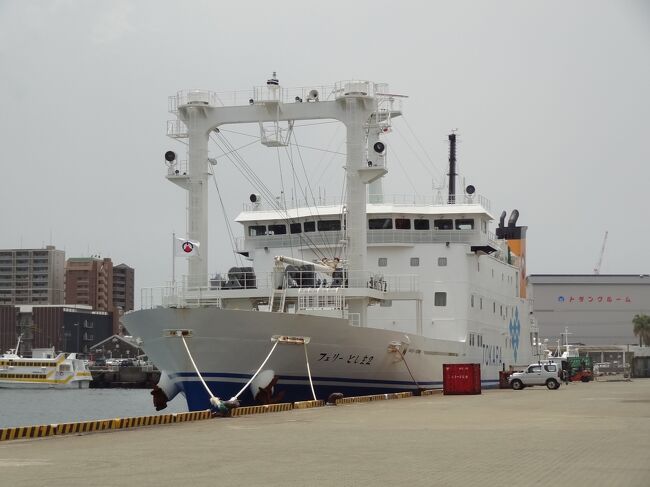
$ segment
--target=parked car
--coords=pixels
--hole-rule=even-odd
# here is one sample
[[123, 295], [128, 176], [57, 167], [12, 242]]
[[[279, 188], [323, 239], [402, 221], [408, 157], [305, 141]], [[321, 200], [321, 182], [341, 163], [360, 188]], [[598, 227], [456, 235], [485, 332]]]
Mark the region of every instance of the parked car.
[[561, 369], [556, 363], [550, 362], [530, 364], [524, 372], [516, 372], [510, 375], [508, 379], [513, 390], [520, 390], [526, 387], [538, 385], [546, 385], [548, 389], [552, 390], [559, 389], [561, 382]]
[[598, 376], [602, 376], [610, 374], [612, 369], [611, 364], [608, 362], [600, 362], [602, 363], [598, 363], [594, 364], [594, 375]]
[[132, 359], [122, 359], [120, 362], [120, 367], [127, 367], [127, 366], [131, 367], [135, 365]]

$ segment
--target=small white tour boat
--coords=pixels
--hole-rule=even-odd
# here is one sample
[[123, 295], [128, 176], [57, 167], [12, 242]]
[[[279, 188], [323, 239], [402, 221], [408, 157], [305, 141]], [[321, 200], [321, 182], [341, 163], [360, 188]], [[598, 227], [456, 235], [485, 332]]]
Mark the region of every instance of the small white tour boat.
[[60, 353], [56, 354], [54, 348], [41, 348], [33, 349], [31, 358], [25, 358], [19, 355], [20, 337], [16, 348], [8, 351], [0, 356], [0, 388], [88, 388], [93, 376], [88, 369], [84, 360], [78, 359], [74, 353], [67, 355]]

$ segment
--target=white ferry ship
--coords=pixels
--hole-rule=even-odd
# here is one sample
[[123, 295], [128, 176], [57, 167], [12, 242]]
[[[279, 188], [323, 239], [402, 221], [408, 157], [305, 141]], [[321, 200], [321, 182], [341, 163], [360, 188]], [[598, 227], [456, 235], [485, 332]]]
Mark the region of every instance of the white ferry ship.
[[16, 347], [0, 355], [0, 388], [88, 388], [92, 379], [91, 372], [87, 369], [86, 364], [83, 360], [77, 359], [74, 353], [67, 356], [63, 353], [56, 354], [53, 348], [38, 348], [32, 350], [32, 358], [26, 358], [19, 355], [20, 337]]
[[[402, 114], [402, 96], [389, 93], [388, 85], [365, 81], [345, 81], [324, 89], [281, 87], [275, 75], [266, 84], [247, 93], [220, 94], [199, 90], [181, 92], [170, 98], [170, 110], [178, 118], [168, 123], [168, 136], [188, 139], [188, 162], [180, 162], [173, 151], [166, 152], [167, 179], [188, 191], [188, 236], [177, 247], [188, 254], [189, 274], [182, 284], [143, 291], [143, 309], [125, 315], [127, 330], [142, 339], [142, 348], [162, 372], [161, 381], [152, 393], [159, 410], [178, 393], [184, 394], [190, 411], [221, 405], [230, 398], [248, 404], [327, 398], [330, 394], [361, 395], [442, 387], [443, 363], [481, 363], [482, 387], [496, 387], [500, 371], [532, 363], [539, 339], [526, 294], [525, 255], [525, 226], [517, 226], [518, 212], [502, 213], [495, 234], [489, 230], [494, 219], [488, 201], [469, 186], [456, 195], [455, 134], [451, 134], [449, 191], [447, 196], [396, 198], [383, 193], [381, 180], [388, 172], [388, 150], [384, 138], [390, 133], [392, 120]], [[325, 119], [340, 121], [346, 129], [345, 193], [339, 202], [289, 203], [260, 188], [265, 197], [250, 194], [250, 205], [235, 219], [245, 231], [234, 250], [251, 263], [230, 269], [219, 278], [208, 279], [208, 184], [211, 166], [208, 150], [209, 138], [223, 136], [219, 129], [228, 124], [259, 123], [261, 144], [271, 147], [288, 146], [295, 121]]]

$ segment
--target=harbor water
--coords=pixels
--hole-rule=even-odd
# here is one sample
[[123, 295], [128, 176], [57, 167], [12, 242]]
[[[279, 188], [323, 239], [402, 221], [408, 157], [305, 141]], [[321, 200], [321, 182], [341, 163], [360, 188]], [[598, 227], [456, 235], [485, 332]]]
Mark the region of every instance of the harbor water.
[[153, 405], [149, 389], [72, 389], [68, 390], [58, 389], [37, 390], [29, 389], [0, 389], [0, 428], [6, 427], [35, 425], [92, 420], [174, 413], [187, 411], [185, 399], [180, 395], [168, 404], [167, 408], [157, 413]]

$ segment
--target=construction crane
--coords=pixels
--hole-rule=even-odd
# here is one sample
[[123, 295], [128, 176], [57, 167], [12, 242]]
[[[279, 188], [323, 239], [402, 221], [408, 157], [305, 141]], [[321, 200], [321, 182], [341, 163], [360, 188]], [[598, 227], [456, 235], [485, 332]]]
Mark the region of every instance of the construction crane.
[[601, 268], [607, 240], [608, 235], [608, 231], [605, 231], [605, 232], [599, 257], [598, 261], [595, 268], [594, 269], [594, 274], [599, 276]]

